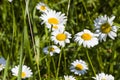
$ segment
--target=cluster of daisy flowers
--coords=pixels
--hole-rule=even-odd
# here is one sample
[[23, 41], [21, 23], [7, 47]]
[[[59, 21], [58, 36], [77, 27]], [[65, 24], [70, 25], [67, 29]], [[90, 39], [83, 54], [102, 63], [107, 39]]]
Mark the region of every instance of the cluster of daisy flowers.
[[[25, 65], [22, 65], [21, 78], [23, 79], [31, 77], [33, 73], [32, 72], [30, 68]], [[18, 77], [19, 68], [19, 64], [18, 66], [15, 66], [15, 67], [11, 69], [12, 75]], [[5, 68], [6, 64], [6, 60], [2, 57], [1, 59], [0, 57], [0, 71], [1, 71]]]
[[[45, 26], [51, 33], [51, 41], [53, 41], [55, 45], [50, 45], [42, 49], [45, 54], [50, 54], [48, 55], [53, 56], [55, 52], [56, 53], [60, 54], [60, 48], [56, 45], [62, 46], [60, 47], [65, 47], [66, 43], [70, 43], [70, 38], [72, 38], [70, 33], [66, 31], [65, 30], [67, 19], [67, 17], [64, 13], [58, 12], [49, 8], [46, 4], [40, 2], [40, 3], [37, 4], [36, 9], [42, 12], [40, 19], [42, 19], [42, 24], [45, 24]], [[115, 26], [113, 25], [113, 21], [115, 18], [115, 16], [109, 17], [106, 15], [102, 16], [100, 16], [94, 20], [94, 27], [95, 32], [93, 32], [88, 29], [84, 29], [84, 30], [77, 33], [75, 35], [73, 38], [76, 43], [78, 43], [79, 46], [83, 45], [83, 47], [87, 48], [91, 48], [99, 44], [99, 42], [106, 41], [108, 37], [114, 40], [117, 35], [117, 30], [118, 30], [117, 26]], [[87, 74], [88, 67], [87, 63], [84, 61], [80, 59], [81, 60], [76, 60], [71, 63], [71, 65], [70, 70], [75, 74], [80, 76], [85, 74], [86, 72]], [[98, 80], [114, 80], [114, 77], [111, 75], [109, 75], [104, 73], [100, 73], [93, 77], [93, 79]], [[66, 80], [76, 80], [75, 77], [66, 75], [64, 78]]]
[[66, 43], [70, 43], [71, 34], [69, 32], [65, 31], [65, 27], [67, 19], [67, 17], [65, 16], [66, 15], [60, 12], [58, 12], [49, 8], [46, 4], [40, 2], [40, 3], [37, 4], [36, 9], [40, 11], [41, 12], [43, 13], [41, 14], [40, 19], [44, 20], [43, 21], [42, 24], [45, 24], [45, 27], [48, 28], [49, 32], [51, 32], [51, 41], [55, 42], [54, 43], [54, 45], [50, 45], [44, 48], [43, 51], [45, 54], [50, 54], [50, 56], [53, 56], [54, 53], [60, 53], [60, 48], [56, 45], [62, 46], [60, 47], [64, 47]]
[[[67, 16], [65, 16], [65, 14], [51, 9], [45, 4], [41, 2], [39, 2], [36, 7], [36, 9], [43, 13], [42, 14], [40, 17], [41, 20], [42, 18], [42, 24], [45, 24], [45, 27], [48, 28], [48, 29], [51, 34], [51, 41], [55, 42], [54, 43], [54, 45], [50, 45], [42, 49], [45, 54], [49, 54], [51, 56], [55, 55], [53, 54], [55, 53], [59, 54], [61, 50], [60, 50], [59, 46], [64, 47], [65, 47], [66, 43], [70, 43], [70, 39], [72, 38], [70, 33], [65, 30], [67, 20]], [[99, 42], [106, 41], [108, 37], [114, 40], [117, 36], [117, 30], [118, 30], [117, 26], [113, 25], [113, 21], [115, 18], [115, 16], [109, 17], [106, 15], [102, 16], [100, 16], [94, 20], [94, 28], [95, 32], [93, 32], [88, 29], [84, 29], [84, 30], [79, 32], [75, 34], [73, 38], [74, 40], [74, 42], [78, 43], [79, 46], [81, 46], [81, 45], [86, 48], [91, 48], [99, 44]], [[79, 59], [81, 60], [76, 60], [71, 63], [70, 71], [74, 73], [75, 75], [79, 75], [80, 76], [85, 74], [86, 72], [87, 74], [88, 67], [87, 63], [83, 60]], [[95, 77], [91, 77], [95, 80], [114, 80], [114, 77], [110, 74], [106, 74], [103, 72], [102, 72], [98, 74], [97, 73]], [[32, 72], [30, 68], [25, 65], [22, 65], [22, 67], [21, 78], [23, 79], [31, 77], [33, 73]], [[6, 62], [6, 60], [4, 58], [0, 58], [0, 71], [1, 71], [5, 68]], [[17, 77], [18, 75], [19, 69], [19, 65], [11, 69], [12, 75]], [[63, 79], [68, 80], [76, 80], [76, 78], [74, 76], [70, 75], [71, 76], [67, 75], [63, 77], [65, 78]], [[12, 0], [7, 0], [10, 2], [12, 2]]]

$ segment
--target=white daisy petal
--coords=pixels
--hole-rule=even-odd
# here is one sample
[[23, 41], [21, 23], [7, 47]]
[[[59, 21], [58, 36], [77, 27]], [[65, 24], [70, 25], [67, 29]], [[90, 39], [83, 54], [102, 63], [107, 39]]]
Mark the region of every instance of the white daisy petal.
[[60, 30], [64, 31], [65, 30], [65, 26], [60, 24], [58, 25], [52, 25], [52, 27], [51, 26], [49, 23], [47, 26], [49, 30], [50, 31], [51, 31], [51, 27], [53, 32], [55, 30]]
[[46, 12], [46, 11], [50, 10], [49, 7], [45, 4], [41, 2], [39, 2], [36, 7], [36, 9], [42, 12]]
[[108, 18], [108, 21], [111, 26], [113, 23], [114, 18], [115, 20], [115, 16], [110, 17], [112, 18]]
[[58, 44], [63, 47], [65, 46], [65, 43], [70, 43], [70, 40], [69, 39], [71, 38], [71, 34], [65, 31], [60, 30], [56, 30], [51, 33], [52, 34], [51, 39], [53, 41], [54, 41], [55, 44]]
[[52, 46], [48, 46], [44, 48], [43, 47], [43, 52], [46, 54], [50, 54], [50, 56], [53, 56], [54, 53], [60, 53], [60, 50], [57, 46], [53, 45]]
[[[33, 73], [32, 73], [30, 68], [25, 65], [22, 66], [21, 78], [23, 79], [31, 77]], [[16, 67], [11, 69], [12, 73], [12, 75], [17, 76], [18, 76], [19, 66], [20, 65], [16, 66], [14, 66]]]
[[101, 42], [103, 41], [101, 40], [106, 41], [107, 36], [108, 35], [103, 33], [101, 34], [100, 34], [99, 38]]
[[[43, 23], [45, 23], [47, 28], [50, 28], [51, 29], [51, 26], [57, 26], [61, 28], [62, 27], [62, 28], [64, 28], [63, 25], [66, 24], [67, 18], [64, 14], [61, 13], [61, 12], [57, 12], [55, 10], [49, 10], [45, 12], [44, 14], [42, 14], [40, 18], [43, 20]], [[61, 26], [61, 27], [60, 27]]]
[[111, 31], [108, 35], [110, 38], [114, 40], [117, 35], [115, 32]]
[[117, 37], [117, 34], [115, 32], [111, 31], [110, 33], [112, 36]]
[[71, 67], [70, 68], [71, 72], [75, 72], [73, 73], [79, 75], [83, 75], [87, 72], [85, 71], [88, 70], [88, 67], [86, 63], [84, 62], [86, 61], [80, 60], [76, 60], [75, 62], [74, 60], [72, 64], [71, 62]]
[[14, 0], [9, 0], [7, 1], [12, 2]]
[[66, 75], [65, 77], [64, 75], [64, 80], [76, 80], [75, 77]]
[[97, 74], [96, 77], [91, 77], [95, 80], [114, 80], [114, 77], [111, 75], [106, 74], [102, 72], [102, 73]]
[[112, 29], [114, 32], [117, 32], [118, 28], [115, 26], [113, 26]]
[[[115, 39], [115, 37], [117, 37], [117, 34], [115, 32], [117, 32], [117, 27], [116, 26], [113, 26], [113, 20], [115, 19], [115, 16], [112, 16], [110, 19], [107, 15], [101, 16], [97, 18], [94, 20], [94, 26], [95, 26], [95, 29], [97, 34], [100, 34], [99, 39], [101, 41], [103, 40], [103, 41], [106, 41], [107, 36], [110, 37], [111, 39]], [[114, 32], [114, 33], [113, 33]]]
[[93, 33], [90, 31], [86, 29], [85, 28], [82, 32], [78, 32], [74, 37], [74, 41], [78, 43], [79, 45], [83, 44], [83, 46], [88, 48], [93, 47], [98, 44], [98, 40], [97, 37], [98, 35]]

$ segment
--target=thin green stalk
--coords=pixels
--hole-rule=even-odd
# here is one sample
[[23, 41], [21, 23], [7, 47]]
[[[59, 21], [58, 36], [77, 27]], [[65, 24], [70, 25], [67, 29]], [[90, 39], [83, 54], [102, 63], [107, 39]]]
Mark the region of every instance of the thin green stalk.
[[[41, 76], [40, 73], [41, 75], [40, 70], [40, 66], [39, 68], [40, 63], [39, 62], [41, 59], [42, 58], [40, 52], [41, 48], [40, 50], [40, 46], [41, 42], [40, 44], [41, 37], [40, 37], [37, 35], [34, 36], [35, 41], [36, 53], [35, 58], [37, 66], [38, 71], [38, 75], [40, 79], [41, 80]], [[31, 18], [31, 22], [33, 25], [33, 33], [36, 33], [34, 34], [38, 33], [38, 28], [37, 30], [36, 22], [34, 22]], [[33, 13], [33, 17], [36, 15], [35, 11], [37, 10], [34, 10]]]
[[71, 0], [68, 1], [67, 13], [67, 18], [68, 16], [70, 5]]
[[[50, 69], [51, 71], [50, 67], [51, 63], [50, 65], [51, 60], [50, 51], [49, 52], [46, 59], [44, 60], [46, 60], [47, 70], [48, 78], [46, 79], [50, 80], [50, 76], [51, 72]], [[46, 38], [47, 36], [48, 38], [49, 43], [48, 41], [48, 47], [52, 46], [51, 45], [51, 39], [50, 41], [51, 36], [52, 28], [51, 29], [48, 35], [48, 31], [45, 27]], [[49, 50], [49, 49], [48, 48], [48, 50]]]
[[7, 3], [6, 2], [8, 1], [4, 0], [3, 1], [3, 6], [2, 4], [3, 7], [2, 18], [5, 25], [7, 21], [6, 22], [7, 12], [7, 7], [6, 9], [7, 5], [6, 7]]
[[16, 35], [16, 29], [17, 29], [15, 16], [14, 7], [12, 3], [11, 7], [12, 5], [12, 12], [13, 24], [13, 37], [17, 36]]
[[54, 67], [54, 72], [56, 75], [56, 67], [54, 58], [52, 57], [53, 69]]
[[88, 50], [86, 50], [86, 54], [91, 67], [94, 74], [95, 77], [96, 75], [96, 73], [91, 60], [89, 55]]
[[40, 71], [39, 64], [37, 64], [37, 66], [39, 78], [41, 80]]
[[110, 60], [110, 66], [109, 64], [110, 67], [109, 72], [112, 73], [114, 72], [114, 66], [115, 60], [117, 56], [117, 55], [116, 51], [113, 51], [114, 54], [112, 54], [112, 58]]
[[47, 79], [50, 80], [50, 58], [49, 60], [50, 56], [48, 54], [48, 58], [44, 59], [46, 60], [47, 69], [47, 73], [48, 75]]
[[65, 50], [63, 50], [64, 58], [64, 71], [66, 71], [66, 54]]
[[9, 55], [8, 55], [5, 68], [3, 79], [4, 80], [6, 80], [6, 77], [8, 73], [9, 63]]
[[[56, 76], [56, 80], [58, 80], [59, 71], [60, 67], [60, 63], [62, 54], [62, 51], [59, 56], [59, 60], [58, 63]], [[61, 51], [63, 50], [62, 48]]]
[[37, 52], [35, 56], [35, 60], [37, 65], [38, 73], [38, 75], [40, 79], [41, 80], [40, 71], [39, 65], [40, 55], [39, 45], [40, 45], [39, 37], [37, 36], [35, 36], [35, 45], [37, 49], [36, 50]]
[[88, 17], [91, 27], [93, 26], [93, 24], [91, 20], [90, 15], [89, 16], [87, 8], [84, 2], [84, 0], [82, 0], [82, 3], [84, 7]]
[[13, 43], [15, 43], [14, 38], [15, 40], [16, 34], [16, 30], [17, 30], [16, 26], [16, 22], [15, 15], [14, 8], [13, 4], [11, 4], [12, 8], [12, 13], [13, 25], [12, 24], [13, 28], [12, 26], [13, 31], [12, 34], [13, 32], [12, 36], [11, 49], [11, 54], [9, 55], [13, 56], [12, 60], [16, 59], [15, 58], [15, 57], [12, 50], [13, 50]]
[[21, 45], [19, 53], [20, 55], [19, 67], [18, 76], [17, 80], [21, 80], [22, 67], [22, 63], [23, 59], [22, 61], [23, 55], [23, 42], [24, 44], [23, 40], [23, 36], [22, 35]]
[[[82, 47], [78, 47], [76, 51], [75, 52], [74, 56], [72, 57], [76, 58], [77, 57], [79, 52], [81, 48]], [[75, 45], [75, 47], [76, 47], [76, 46]]]
[[[51, 60], [50, 51], [49, 52], [46, 59], [45, 59], [47, 67], [47, 70], [48, 78], [46, 79], [50, 80], [50, 76], [51, 70], [50, 72], [50, 67], [51, 63], [50, 65]], [[50, 31], [50, 33], [46, 27], [45, 28], [45, 38], [47, 38], [49, 42], [48, 43], [48, 47], [52, 46], [51, 45], [51, 41], [50, 38], [51, 38], [52, 26]], [[49, 50], [49, 49], [48, 48], [48, 50]]]
[[[30, 40], [29, 40], [28, 26], [27, 26], [27, 22], [26, 21], [27, 19], [26, 18], [27, 18], [27, 12], [26, 9], [24, 9], [24, 5], [22, 4], [22, 2], [19, 3], [21, 4], [22, 12], [23, 12], [23, 15], [22, 15], [24, 20], [23, 21], [24, 22], [24, 47], [26, 49], [25, 52], [27, 52], [29, 54], [28, 56], [29, 56], [30, 59], [29, 59], [31, 64], [33, 64], [32, 60], [34, 59], [32, 57], [33, 56], [31, 52], [31, 48], [30, 48]], [[26, 8], [26, 7], [25, 8]]]
[[29, 5], [29, 0], [25, 0], [26, 2], [26, 12], [28, 16], [28, 19], [30, 31], [32, 40], [33, 46], [34, 51], [35, 55], [37, 54], [35, 45], [33, 33], [31, 23], [29, 12], [29, 7], [28, 9]]
[[[50, 77], [51, 71], [50, 67], [51, 63], [50, 65], [51, 61], [50, 50], [48, 56], [48, 62], [47, 60], [48, 66], [48, 79], [50, 80]], [[52, 45], [51, 40], [51, 36], [52, 28], [52, 24], [51, 27], [49, 34], [48, 33], [49, 39], [49, 47]], [[48, 48], [48, 50], [49, 50], [49, 49]]]
[[101, 70], [104, 70], [102, 59], [98, 49], [97, 50], [97, 60]]

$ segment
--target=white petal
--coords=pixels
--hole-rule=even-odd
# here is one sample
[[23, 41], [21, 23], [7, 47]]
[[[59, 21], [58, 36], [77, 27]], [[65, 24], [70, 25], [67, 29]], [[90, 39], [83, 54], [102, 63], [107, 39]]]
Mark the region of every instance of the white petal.
[[108, 34], [111, 39], [113, 39], [118, 35], [114, 32], [112, 31]]

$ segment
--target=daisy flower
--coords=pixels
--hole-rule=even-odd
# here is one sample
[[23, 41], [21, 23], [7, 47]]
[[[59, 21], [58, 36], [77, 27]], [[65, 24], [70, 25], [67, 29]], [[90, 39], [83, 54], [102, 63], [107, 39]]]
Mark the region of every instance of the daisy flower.
[[101, 16], [97, 18], [94, 20], [94, 24], [96, 32], [97, 33], [99, 33], [99, 40], [101, 41], [103, 41], [101, 40], [106, 41], [107, 36], [108, 36], [112, 39], [114, 40], [116, 36], [117, 37], [116, 31], [117, 33], [117, 27], [115, 26], [113, 26], [113, 21], [115, 18], [115, 16], [113, 16], [110, 18], [105, 15], [103, 16]]
[[6, 61], [3, 57], [1, 58], [0, 59], [0, 71], [1, 71], [5, 68], [6, 62]]
[[88, 48], [93, 47], [98, 44], [98, 38], [97, 37], [98, 35], [93, 33], [90, 31], [86, 29], [85, 29], [81, 32], [77, 32], [79, 33], [75, 34], [74, 41], [78, 43], [79, 45], [83, 44], [83, 46]]
[[41, 2], [39, 2], [36, 7], [36, 9], [42, 12], [47, 12], [45, 11], [49, 10], [49, 7], [45, 4]]
[[114, 77], [111, 75], [109, 75], [104, 73], [100, 73], [95, 76], [97, 77], [93, 77], [93, 79], [98, 80], [114, 80]]
[[57, 12], [54, 10], [49, 10], [47, 11], [43, 14], [42, 14], [40, 18], [44, 21], [41, 23], [45, 23], [47, 28], [51, 28], [51, 26], [56, 25], [62, 25], [66, 24], [67, 18], [64, 13], [63, 15], [61, 12]]
[[56, 30], [51, 33], [52, 34], [51, 39], [53, 41], [54, 41], [55, 44], [58, 44], [63, 47], [65, 46], [65, 43], [70, 43], [69, 37], [70, 38], [71, 38], [71, 34], [66, 31], [60, 30]]
[[7, 1], [12, 2], [14, 0], [9, 0]]
[[[34, 73], [32, 73], [30, 68], [25, 65], [23, 65], [22, 68], [21, 78], [23, 79], [31, 77], [31, 75]], [[19, 65], [17, 66], [15, 66], [15, 67], [11, 69], [12, 73], [12, 75], [17, 76], [18, 76], [19, 69]]]
[[86, 70], [88, 70], [88, 67], [85, 61], [81, 60], [77, 60], [72, 63], [71, 64], [72, 66], [70, 68], [72, 73], [73, 72], [75, 73], [73, 74], [82, 75], [86, 73]]
[[50, 46], [43, 48], [43, 52], [46, 54], [50, 54], [50, 56], [53, 56], [54, 53], [60, 53], [60, 50], [57, 46], [53, 45], [51, 46]]
[[63, 30], [64, 31], [65, 30], [65, 26], [63, 25], [53, 25], [49, 28], [50, 32], [52, 28], [52, 31], [57, 30]]
[[69, 75], [65, 76], [64, 75], [64, 80], [76, 80], [75, 77], [71, 76], [67, 76]]

